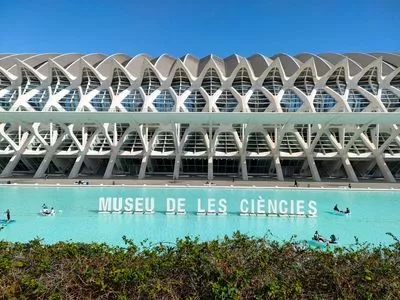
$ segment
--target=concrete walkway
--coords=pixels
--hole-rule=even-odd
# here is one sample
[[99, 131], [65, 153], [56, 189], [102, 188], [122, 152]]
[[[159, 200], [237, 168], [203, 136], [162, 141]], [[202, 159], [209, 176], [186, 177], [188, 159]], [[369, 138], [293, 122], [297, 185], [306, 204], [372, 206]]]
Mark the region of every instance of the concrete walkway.
[[[150, 186], [204, 186], [211, 185], [209, 186], [248, 187], [273, 187], [282, 188], [294, 187], [294, 180], [280, 181], [272, 179], [261, 179], [244, 181], [238, 178], [226, 177], [217, 178], [209, 182], [206, 178], [193, 177], [181, 178], [178, 180], [173, 180], [169, 177], [150, 177], [143, 180], [123, 177], [111, 179], [93, 178], [88, 178], [70, 179], [63, 177], [50, 176], [48, 179], [38, 179], [23, 177], [4, 178], [0, 179], [0, 184], [28, 184], [51, 185], [73, 185], [80, 180], [85, 182], [89, 182], [89, 185], [114, 185], [137, 186], [149, 185]], [[317, 182], [297, 179], [298, 188], [330, 188], [349, 189], [349, 181], [337, 180]], [[376, 181], [363, 181], [355, 183], [351, 182], [351, 189], [400, 189], [400, 182], [395, 183], [391, 183]]]

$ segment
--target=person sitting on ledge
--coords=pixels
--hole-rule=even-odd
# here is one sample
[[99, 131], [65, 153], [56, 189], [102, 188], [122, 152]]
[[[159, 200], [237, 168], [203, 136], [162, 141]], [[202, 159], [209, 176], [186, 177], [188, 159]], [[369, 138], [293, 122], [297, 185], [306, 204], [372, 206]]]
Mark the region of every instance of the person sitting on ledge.
[[335, 244], [336, 242], [337, 244], [337, 239], [335, 235], [333, 233], [330, 237], [330, 239], [329, 243]]
[[350, 212], [349, 208], [346, 208], [345, 212], [343, 213], [349, 214]]
[[334, 206], [334, 211], [339, 211], [337, 204]]

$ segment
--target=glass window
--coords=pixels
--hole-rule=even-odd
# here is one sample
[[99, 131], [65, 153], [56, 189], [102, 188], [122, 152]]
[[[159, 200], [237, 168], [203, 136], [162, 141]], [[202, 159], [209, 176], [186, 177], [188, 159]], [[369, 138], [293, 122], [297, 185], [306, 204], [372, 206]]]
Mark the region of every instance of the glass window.
[[270, 102], [268, 98], [259, 90], [255, 90], [248, 101], [248, 105], [252, 113], [253, 112], [264, 112], [270, 104]]
[[310, 95], [315, 85], [311, 68], [305, 68], [300, 74], [298, 78], [296, 80], [294, 84], [294, 86], [301, 90], [303, 92], [307, 95]]
[[393, 112], [399, 109], [400, 107], [400, 98], [392, 92], [390, 90], [384, 89], [382, 91], [381, 97], [381, 101], [386, 108], [388, 112]]
[[21, 69], [22, 77], [22, 81], [21, 86], [22, 94], [24, 94], [40, 86], [40, 80], [30, 71], [25, 68], [23, 68]]
[[349, 105], [352, 112], [360, 112], [364, 110], [370, 103], [366, 98], [357, 91], [353, 89], [352, 88], [349, 92], [348, 101], [347, 99], [348, 105]]
[[336, 102], [334, 98], [323, 90], [319, 89], [316, 94], [314, 100], [314, 105], [316, 112], [327, 112], [331, 110], [336, 104]]
[[69, 86], [70, 84], [69, 80], [64, 73], [62, 73], [59, 69], [53, 68], [52, 71], [52, 75], [51, 90], [53, 94], [56, 94]]
[[72, 89], [70, 92], [61, 99], [59, 100], [59, 104], [67, 111], [75, 111], [80, 101], [80, 97], [79, 90], [77, 89]]
[[203, 133], [199, 132], [192, 132], [187, 135], [183, 150], [185, 152], [197, 153], [201, 152], [205, 152], [207, 149], [204, 139]]
[[114, 95], [117, 95], [123, 91], [130, 87], [130, 85], [131, 85], [129, 80], [123, 71], [119, 68], [115, 68], [113, 73], [113, 77], [111, 85]]
[[135, 89], [134, 89], [125, 97], [121, 103], [125, 108], [127, 111], [132, 112], [137, 112], [142, 110], [142, 107], [144, 102], [139, 90]]
[[211, 68], [210, 68], [205, 75], [203, 80], [202, 83], [202, 87], [204, 88], [208, 95], [214, 95], [214, 94], [221, 86], [221, 82], [219, 78], [218, 74], [215, 69]]
[[229, 90], [224, 90], [216, 102], [216, 106], [217, 106], [220, 112], [233, 112], [236, 108], [238, 104], [238, 102], [237, 100]]
[[146, 68], [144, 72], [144, 73], [141, 85], [146, 95], [149, 95], [159, 88], [161, 85], [159, 80], [155, 73], [150, 68]]
[[28, 100], [28, 104], [32, 106], [36, 111], [41, 111], [47, 102], [49, 98], [49, 94], [48, 89], [43, 89], [45, 90], [41, 90], [38, 92]]
[[100, 86], [100, 82], [99, 80], [93, 72], [88, 68], [83, 68], [82, 83], [81, 81], [82, 91], [84, 95], [86, 95], [91, 91], [99, 87]]
[[378, 72], [377, 67], [373, 67], [366, 72], [359, 81], [358, 85], [374, 95], [377, 95], [378, 93], [379, 86], [378, 82], [377, 75]]
[[178, 68], [176, 71], [172, 81], [171, 86], [174, 90], [178, 96], [182, 95], [186, 90], [190, 88], [191, 84], [190, 81], [185, 72], [182, 68]]
[[0, 107], [1, 107], [5, 110], [9, 110], [18, 98], [18, 90], [14, 89], [16, 90], [7, 90], [6, 94], [0, 97]]
[[3, 74], [0, 71], [0, 90], [4, 89], [11, 85], [11, 81]]
[[168, 90], [163, 90], [156, 98], [153, 102], [154, 107], [155, 107], [158, 112], [169, 112], [173, 111], [175, 104], [175, 102]]
[[400, 89], [400, 73], [399, 73], [391, 80], [390, 85], [397, 88], [398, 89]]
[[252, 86], [252, 84], [248, 73], [246, 69], [245, 68], [241, 68], [238, 72], [232, 84], [232, 86], [239, 94], [243, 96], [244, 95], [249, 91]]
[[344, 67], [339, 67], [341, 68], [336, 69], [332, 75], [329, 78], [326, 83], [326, 85], [338, 93], [344, 96], [347, 85], [345, 75], [345, 71]]
[[268, 74], [264, 80], [263, 85], [264, 89], [265, 88], [274, 95], [277, 95], [281, 89], [282, 89], [283, 85], [279, 70], [277, 68], [273, 68]]
[[303, 104], [303, 100], [300, 99], [293, 91], [289, 89], [290, 90], [286, 90], [282, 97], [281, 102], [281, 107], [283, 112], [294, 112], [298, 110]]
[[111, 98], [109, 93], [107, 90], [103, 90], [99, 92], [90, 102], [94, 108], [98, 111], [108, 111], [111, 105]]
[[206, 101], [202, 95], [200, 91], [196, 90], [190, 94], [184, 102], [185, 107], [191, 112], [202, 112], [206, 104]]

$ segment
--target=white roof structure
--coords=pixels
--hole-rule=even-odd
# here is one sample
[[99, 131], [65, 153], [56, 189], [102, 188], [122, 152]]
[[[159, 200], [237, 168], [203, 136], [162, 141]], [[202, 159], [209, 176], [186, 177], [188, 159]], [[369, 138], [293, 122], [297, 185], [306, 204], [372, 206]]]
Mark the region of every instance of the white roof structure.
[[400, 178], [400, 53], [380, 53], [314, 54], [302, 53], [294, 56], [279, 54], [269, 57], [258, 54], [245, 58], [235, 54], [223, 59], [214, 55], [198, 58], [189, 54], [179, 59], [166, 54], [155, 58], [142, 54], [133, 57], [123, 54], [107, 56], [100, 54], [0, 54], [0, 177], [9, 177], [19, 173], [37, 177], [58, 173], [73, 178], [81, 176], [137, 176], [141, 178], [152, 175], [187, 176], [204, 176], [211, 180], [214, 176], [267, 177], [281, 179], [297, 177], [319, 181], [323, 178], [340, 178], [352, 181], [375, 178], [393, 182]]

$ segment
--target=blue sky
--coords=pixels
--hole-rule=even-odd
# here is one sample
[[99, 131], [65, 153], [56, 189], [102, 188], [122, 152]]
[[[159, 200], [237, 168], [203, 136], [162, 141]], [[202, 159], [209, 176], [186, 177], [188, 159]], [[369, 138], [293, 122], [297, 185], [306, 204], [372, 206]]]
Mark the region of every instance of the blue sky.
[[269, 57], [280, 52], [294, 55], [303, 52], [317, 53], [334, 52], [400, 52], [400, 0], [302, 0], [246, 0], [239, 1], [205, 0], [201, 1], [179, 0], [164, 1], [160, 0], [142, 1], [114, 0], [110, 1], [62, 0], [13, 1], [4, 0], [0, 2], [0, 25], [2, 29], [0, 37], [0, 53], [63, 53], [67, 52], [84, 53], [125, 53], [131, 55], [146, 53], [156, 57], [166, 52], [178, 58], [187, 53], [202, 57], [212, 53], [222, 57], [235, 53], [246, 57], [259, 52]]

